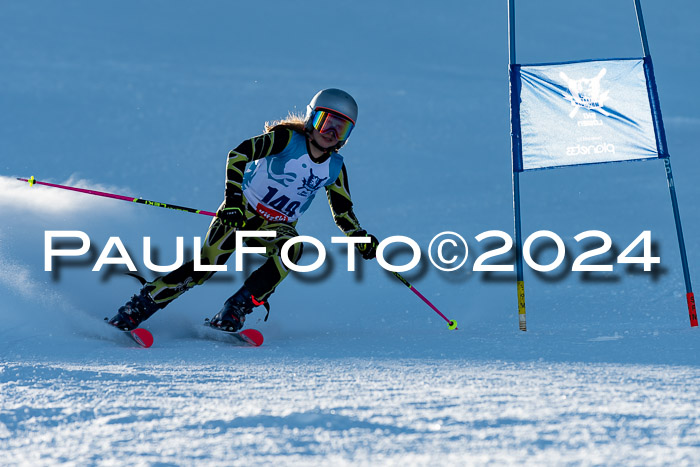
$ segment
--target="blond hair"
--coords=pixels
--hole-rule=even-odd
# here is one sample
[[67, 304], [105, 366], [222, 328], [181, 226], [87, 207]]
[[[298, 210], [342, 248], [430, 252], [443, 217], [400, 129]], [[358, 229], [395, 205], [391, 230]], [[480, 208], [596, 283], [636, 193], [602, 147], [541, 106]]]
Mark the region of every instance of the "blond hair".
[[279, 128], [287, 128], [303, 134], [305, 131], [305, 116], [300, 113], [294, 113], [290, 112], [284, 119], [277, 120], [270, 122], [266, 122], [264, 129], [266, 133], [273, 131]]

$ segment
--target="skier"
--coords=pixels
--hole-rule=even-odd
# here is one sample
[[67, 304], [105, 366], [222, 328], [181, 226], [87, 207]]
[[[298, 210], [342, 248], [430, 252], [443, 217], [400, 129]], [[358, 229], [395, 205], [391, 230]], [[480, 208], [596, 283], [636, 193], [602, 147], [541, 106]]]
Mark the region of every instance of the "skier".
[[[266, 124], [265, 133], [244, 141], [228, 154], [226, 175], [225, 198], [209, 227], [200, 256], [200, 265], [223, 265], [234, 251], [236, 230], [276, 232], [276, 237], [248, 237], [245, 243], [249, 246], [265, 247], [267, 260], [244, 281], [244, 285], [224, 303], [223, 308], [209, 322], [210, 326], [234, 333], [243, 327], [246, 315], [262, 304], [269, 312], [268, 299], [289, 272], [280, 259], [283, 243], [298, 235], [295, 226], [299, 218], [308, 208], [318, 190], [324, 186], [335, 223], [348, 236], [366, 237], [366, 243], [358, 243], [356, 247], [364, 259], [374, 259], [378, 243], [377, 238], [363, 230], [353, 211], [346, 168], [339, 150], [346, 142], [356, 122], [358, 107], [351, 95], [339, 89], [326, 89], [317, 93], [309, 103], [305, 117], [292, 114], [282, 120]], [[122, 330], [131, 330], [194, 286], [204, 284], [215, 272], [194, 270], [194, 262], [190, 261], [176, 270], [143, 285], [142, 290], [121, 307], [109, 323]], [[302, 254], [301, 242], [289, 249], [288, 258], [297, 264]]]

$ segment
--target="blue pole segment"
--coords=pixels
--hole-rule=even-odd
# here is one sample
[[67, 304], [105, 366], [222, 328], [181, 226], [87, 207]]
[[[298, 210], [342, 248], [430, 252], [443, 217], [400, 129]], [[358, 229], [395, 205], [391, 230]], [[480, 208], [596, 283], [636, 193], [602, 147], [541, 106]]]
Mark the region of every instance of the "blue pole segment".
[[512, 176], [516, 257], [517, 296], [518, 300], [519, 327], [520, 331], [526, 331], [526, 324], [522, 245], [519, 176], [523, 169], [520, 121], [520, 101], [519, 66], [515, 65], [516, 59], [515, 36], [515, 0], [508, 0], [509, 42], [509, 71], [510, 93], [511, 129], [512, 154], [513, 172]]
[[692, 289], [688, 264], [687, 257], [678, 204], [673, 176], [671, 167], [670, 158], [666, 157], [664, 161], [673, 210], [678, 240], [681, 259], [686, 289], [688, 294], [692, 293]]
[[516, 63], [515, 36], [515, 0], [508, 0], [508, 5], [509, 11], [508, 15], [509, 25], [509, 63], [512, 64]]
[[634, 0], [638, 24], [644, 55], [646, 57], [650, 55], [648, 42], [645, 25], [642, 12], [640, 0]]
[[696, 307], [690, 277], [688, 263], [677, 198], [663, 122], [661, 114], [660, 105], [646, 31], [641, 6], [640, 0], [634, 0], [635, 7], [644, 55], [644, 65], [651, 110], [656, 136], [657, 146], [660, 158], [664, 160], [665, 168], [676, 228], [680, 254], [686, 290], [691, 326], [698, 326]]
[[522, 242], [521, 225], [521, 217], [519, 183], [519, 172], [513, 172], [513, 192], [515, 237], [516, 249], [516, 280], [520, 282], [524, 280], [523, 267]]
[[654, 126], [657, 148], [660, 158], [669, 158], [666, 136], [660, 106], [660, 102], [656, 85], [652, 61], [650, 55], [644, 56], [644, 72], [645, 72], [651, 112]]
[[521, 87], [520, 76], [520, 65], [511, 64], [509, 68], [510, 90], [510, 98], [511, 134], [512, 154], [513, 172], [523, 172], [522, 142], [520, 112], [520, 91]]

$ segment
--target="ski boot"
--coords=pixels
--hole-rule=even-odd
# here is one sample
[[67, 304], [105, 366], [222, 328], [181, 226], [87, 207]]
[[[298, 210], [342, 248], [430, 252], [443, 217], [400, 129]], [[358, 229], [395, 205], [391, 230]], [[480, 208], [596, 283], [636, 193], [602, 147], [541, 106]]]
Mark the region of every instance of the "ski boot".
[[147, 319], [156, 312], [160, 308], [153, 300], [145, 288], [140, 291], [138, 295], [134, 295], [126, 304], [120, 307], [116, 315], [108, 321], [108, 323], [124, 331], [130, 331], [138, 327], [141, 322]]
[[209, 326], [228, 332], [237, 332], [243, 327], [245, 320], [245, 315], [252, 313], [255, 306], [264, 305], [269, 310], [269, 305], [265, 302], [256, 300], [248, 288], [245, 285], [226, 301], [220, 312], [208, 321]]

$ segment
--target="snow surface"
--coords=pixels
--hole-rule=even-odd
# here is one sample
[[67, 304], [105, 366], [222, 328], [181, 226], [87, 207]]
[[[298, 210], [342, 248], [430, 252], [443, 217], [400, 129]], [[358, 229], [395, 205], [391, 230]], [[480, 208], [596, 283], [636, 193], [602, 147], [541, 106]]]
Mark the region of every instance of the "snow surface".
[[[525, 272], [529, 332], [519, 332], [514, 274], [473, 272], [474, 259], [500, 243], [474, 239], [489, 229], [513, 232], [507, 70], [508, 59], [506, 2], [296, 2], [93, 2], [35, 0], [0, 4], [0, 327], [0, 449], [3, 465], [249, 465], [503, 465], [700, 465], [699, 334], [689, 324], [673, 217], [662, 162], [608, 164], [522, 174], [523, 235], [545, 229], [557, 233], [567, 244], [566, 264], [550, 273]], [[177, 300], [144, 324], [157, 338], [152, 349], [142, 350], [101, 323], [139, 288], [121, 265], [90, 270], [110, 237], [118, 236], [144, 275], [142, 238], [151, 236], [157, 263], [172, 263], [176, 236], [183, 236], [190, 257], [192, 237], [204, 235], [209, 218], [23, 184], [14, 177], [28, 177], [209, 210], [221, 203], [226, 152], [290, 110], [303, 111], [311, 95], [328, 86], [351, 91], [360, 105], [358, 125], [344, 150], [356, 211], [364, 226], [379, 238], [403, 234], [417, 240], [425, 256], [418, 267], [404, 275], [461, 329], [454, 331], [393, 276], [371, 261], [347, 273], [343, 248], [329, 241], [338, 231], [321, 196], [298, 225], [299, 232], [323, 240], [329, 257], [320, 271], [292, 275], [274, 294], [269, 322], [257, 310], [248, 323], [264, 332], [266, 344], [253, 350], [201, 338], [201, 321], [212, 316], [246, 276], [231, 269]], [[689, 0], [644, 0], [643, 5], [685, 231], [691, 277], [700, 278], [698, 158], [695, 139], [700, 131], [700, 99], [697, 92], [700, 5]], [[538, 2], [518, 2], [518, 63], [642, 55], [632, 1]], [[638, 266], [616, 265], [612, 273], [572, 273], [574, 257], [598, 243], [577, 244], [573, 236], [595, 228], [612, 237], [614, 250], [599, 260], [609, 263], [644, 230], [652, 231], [653, 249], [662, 262], [646, 273]], [[457, 272], [440, 272], [427, 261], [427, 245], [436, 234], [447, 230], [461, 233], [470, 245], [469, 261]], [[44, 272], [44, 234], [50, 230], [78, 230], [89, 234], [92, 249], [83, 257], [54, 260], [54, 271]], [[553, 260], [553, 249], [539, 248], [541, 263]], [[397, 264], [408, 256], [401, 248], [391, 254]], [[249, 273], [259, 262], [252, 258], [244, 269]], [[310, 246], [304, 264], [315, 260]]]

